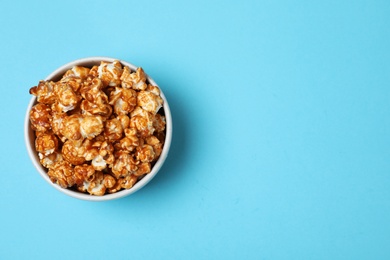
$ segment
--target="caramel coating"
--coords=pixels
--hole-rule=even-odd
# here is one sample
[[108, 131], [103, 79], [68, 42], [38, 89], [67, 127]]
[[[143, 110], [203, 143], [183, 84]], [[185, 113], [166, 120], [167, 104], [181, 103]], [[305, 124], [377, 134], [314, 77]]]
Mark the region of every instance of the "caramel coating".
[[69, 140], [68, 140], [63, 144], [62, 149], [62, 155], [64, 159], [65, 160], [73, 165], [79, 165], [83, 164], [86, 160], [84, 156], [83, 155], [82, 145], [81, 141]]
[[98, 196], [132, 188], [142, 177], [151, 172], [153, 166], [161, 154], [165, 138], [165, 116], [159, 111], [163, 104], [159, 88], [149, 84], [142, 68], [138, 68], [134, 71], [117, 61], [112, 62], [103, 62], [98, 66], [89, 67], [75, 66], [64, 73], [63, 77], [56, 82], [52, 81], [39, 81], [38, 85], [31, 88], [29, 93], [37, 97], [37, 104], [33, 106], [30, 112], [31, 127], [35, 133], [35, 148], [42, 165], [48, 169], [47, 173], [51, 181], [64, 188], [71, 188], [87, 194]]
[[30, 112], [30, 119], [31, 125], [33, 130], [43, 132], [49, 131], [51, 128], [51, 124], [52, 118], [51, 111], [50, 107], [49, 107], [43, 103], [39, 103], [32, 107], [32, 108]]
[[122, 66], [120, 62], [119, 61], [115, 61], [112, 63], [110, 63], [102, 61], [99, 67], [98, 68], [98, 73], [99, 77], [103, 82], [105, 86], [116, 86], [121, 84], [121, 80], [120, 80], [122, 73]]
[[106, 120], [104, 132], [106, 137], [109, 141], [116, 141], [122, 138], [123, 130], [122, 125], [120, 120], [116, 118], [114, 118], [110, 120]]
[[58, 141], [57, 137], [53, 134], [47, 133], [43, 133], [38, 135], [35, 141], [35, 145], [36, 151], [44, 155], [45, 156], [47, 156], [55, 152], [58, 147]]
[[67, 112], [71, 110], [75, 109], [81, 99], [80, 95], [76, 94], [72, 87], [68, 84], [64, 83], [59, 83], [55, 85], [54, 90], [56, 94], [56, 100], [59, 107], [62, 111], [63, 112]]
[[142, 68], [137, 68], [136, 72], [132, 73], [130, 69], [127, 67], [125, 67], [121, 76], [122, 84], [121, 84], [123, 88], [127, 89], [131, 88], [135, 90], [145, 90], [147, 87], [145, 74]]
[[137, 160], [141, 161], [142, 162], [150, 162], [154, 160], [155, 158], [155, 153], [153, 147], [150, 145], [146, 144], [139, 147], [137, 147], [136, 156]]
[[120, 184], [121, 188], [128, 189], [130, 189], [136, 182], [138, 178], [136, 178], [138, 177], [134, 175], [130, 175], [119, 179], [118, 182]]
[[92, 166], [87, 164], [82, 164], [84, 165], [78, 165], [74, 167], [74, 180], [76, 184], [76, 185], [81, 186], [83, 185], [85, 181], [90, 182], [94, 180], [95, 176], [95, 170]]
[[141, 91], [138, 93], [137, 100], [137, 104], [145, 110], [152, 113], [152, 114], [156, 114], [158, 111], [162, 106], [163, 101], [161, 97], [157, 95], [152, 92], [148, 91]]
[[134, 160], [133, 156], [129, 153], [125, 151], [118, 151], [115, 155], [115, 160], [111, 168], [112, 172], [117, 179], [123, 177], [124, 177], [137, 171], [138, 168], [137, 165], [138, 162]]
[[110, 104], [113, 105], [115, 113], [118, 115], [125, 115], [133, 111], [137, 104], [137, 92], [131, 89], [120, 88], [118, 87], [113, 91], [111, 92], [110, 99]]
[[40, 159], [40, 163], [46, 168], [48, 169], [52, 168], [55, 164], [63, 160], [62, 154], [59, 152], [56, 151], [48, 155], [47, 156], [40, 153], [38, 154]]
[[74, 169], [70, 163], [66, 161], [59, 161], [53, 165], [53, 167], [48, 170], [48, 175], [52, 182], [57, 184], [64, 188], [72, 187], [75, 184], [73, 172], [74, 172]]
[[54, 103], [56, 98], [55, 95], [54, 89], [53, 82], [47, 81], [40, 81], [38, 85], [31, 88], [30, 90], [30, 94], [32, 94], [36, 96], [39, 103], [50, 105]]

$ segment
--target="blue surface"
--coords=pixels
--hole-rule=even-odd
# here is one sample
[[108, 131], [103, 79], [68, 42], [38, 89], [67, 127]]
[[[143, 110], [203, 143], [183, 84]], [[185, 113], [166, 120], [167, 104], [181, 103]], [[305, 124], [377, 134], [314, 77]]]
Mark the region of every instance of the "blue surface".
[[[0, 6], [0, 48], [1, 52], [0, 77], [2, 94], [1, 139], [0, 259], [108, 259], [390, 259], [390, 51], [390, 1], [295, 1], [274, 1], [139, 1], [1, 1]], [[70, 61], [89, 56], [111, 56], [142, 66], [162, 88], [170, 103], [174, 122], [174, 135], [170, 154], [160, 173], [145, 188], [124, 199], [101, 203], [86, 202], [65, 196], [46, 184], [34, 168], [27, 155], [23, 137], [23, 120], [30, 97], [28, 90], [57, 67]]]

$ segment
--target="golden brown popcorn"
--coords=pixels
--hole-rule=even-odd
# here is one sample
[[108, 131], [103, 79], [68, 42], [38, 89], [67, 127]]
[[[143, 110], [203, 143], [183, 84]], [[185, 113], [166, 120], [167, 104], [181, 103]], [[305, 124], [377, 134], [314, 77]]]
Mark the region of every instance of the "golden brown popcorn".
[[[133, 142], [135, 141], [127, 137], [125, 137], [120, 140], [120, 141], [115, 144], [115, 148], [118, 150], [123, 150], [128, 152], [132, 152], [138, 144], [139, 142]], [[137, 140], [138, 141], [138, 138], [136, 136]]]
[[165, 139], [166, 135], [165, 137], [165, 132], [157, 132], [153, 135], [156, 136], [159, 140], [163, 145], [165, 143]]
[[90, 161], [94, 159], [95, 157], [99, 155], [99, 151], [100, 143], [99, 144], [95, 144], [98, 143], [94, 140], [84, 139], [84, 140], [79, 148], [79, 155], [85, 158], [86, 161]]
[[166, 123], [165, 116], [158, 114], [156, 114], [154, 118], [153, 124], [153, 128], [154, 126], [156, 132], [162, 132], [166, 129], [165, 128]]
[[95, 170], [100, 171], [106, 169], [107, 165], [113, 164], [114, 160], [114, 154], [113, 156], [114, 149], [113, 145], [105, 140], [104, 139], [100, 140], [95, 139], [101, 139], [101, 136], [99, 136], [93, 140], [85, 140], [80, 148], [79, 153], [84, 157], [86, 161], [90, 161], [90, 163], [94, 168]]
[[44, 133], [37, 135], [35, 142], [36, 151], [44, 155], [45, 156], [47, 156], [53, 153], [57, 150], [58, 146], [58, 141], [57, 137], [53, 134], [47, 133]]
[[95, 116], [85, 115], [81, 117], [80, 118], [80, 132], [83, 138], [91, 139], [100, 134], [103, 130], [104, 126], [102, 117], [98, 116]]
[[67, 139], [61, 134], [60, 130], [62, 127], [63, 120], [67, 117], [67, 114], [65, 113], [54, 113], [52, 114], [51, 129], [56, 136], [63, 142]]
[[110, 189], [114, 187], [117, 181], [116, 180], [114, 177], [108, 174], [104, 174], [104, 177], [103, 182], [104, 186], [108, 189]]
[[112, 108], [111, 106], [107, 104], [95, 103], [90, 102], [86, 100], [83, 100], [81, 103], [80, 107], [82, 111], [83, 114], [90, 115], [94, 115], [101, 116], [104, 118], [109, 118], [112, 113]]
[[162, 106], [163, 101], [161, 97], [154, 94], [154, 93], [147, 91], [141, 91], [138, 93], [137, 100], [137, 105], [141, 107], [146, 111], [147, 111], [155, 115]]
[[125, 115], [133, 111], [135, 107], [137, 104], [137, 92], [131, 89], [127, 89], [116, 87], [115, 91], [111, 92], [109, 105], [113, 105], [114, 111], [117, 115]]
[[92, 159], [91, 164], [94, 168], [96, 170], [103, 170], [107, 168], [107, 165], [112, 165], [114, 162], [114, 157], [112, 153], [107, 153], [105, 156], [100, 153], [104, 150], [100, 150], [98, 155]]
[[153, 125], [154, 117], [152, 114], [147, 111], [144, 110], [140, 107], [136, 107], [132, 113], [131, 114], [130, 123], [130, 127], [136, 129], [140, 136], [145, 137], [152, 135], [155, 130]]
[[116, 182], [115, 183], [111, 188], [107, 188], [106, 191], [108, 193], [115, 193], [121, 190], [122, 190], [120, 179], [117, 179], [113, 177], [114, 178]]
[[138, 177], [138, 176], [142, 176], [151, 172], [151, 164], [148, 162], [144, 162], [140, 164], [139, 163], [136, 173], [133, 174]]
[[158, 87], [151, 84], [149, 84], [146, 89], [146, 91], [150, 92], [156, 95], [156, 96], [160, 96], [161, 93], [159, 88]]
[[54, 89], [56, 96], [56, 100], [59, 106], [63, 112], [67, 112], [76, 108], [81, 99], [81, 96], [76, 93], [71, 86], [65, 83], [59, 83], [55, 84]]
[[116, 145], [117, 150], [124, 150], [130, 152], [132, 152], [135, 148], [136, 147], [140, 145], [140, 140], [137, 136], [137, 132], [136, 129], [130, 128], [128, 128], [124, 130], [126, 136], [119, 141]]
[[51, 128], [51, 119], [52, 121], [51, 111], [50, 107], [42, 103], [37, 103], [39, 104], [34, 105], [31, 110], [30, 113], [30, 119], [31, 125], [33, 130], [42, 132], [49, 131]]
[[74, 169], [70, 163], [66, 161], [59, 161], [54, 164], [48, 171], [48, 175], [50, 179], [53, 183], [57, 183], [59, 185], [63, 188], [66, 188], [71, 187], [75, 184], [73, 175]]
[[146, 76], [142, 68], [141, 67], [137, 68], [136, 72], [131, 72], [130, 68], [126, 66], [123, 68], [123, 72], [121, 78], [122, 82], [121, 86], [126, 89], [133, 88], [131, 89], [140, 90], [145, 90], [147, 87], [146, 80]]
[[63, 136], [67, 139], [74, 140], [78, 140], [82, 139], [82, 135], [80, 131], [80, 120], [82, 116], [80, 115], [75, 114], [73, 115], [67, 116], [63, 118], [59, 130], [62, 136]]
[[89, 194], [94, 195], [101, 196], [105, 194], [106, 188], [106, 187], [104, 184], [104, 175], [103, 173], [99, 171], [95, 171], [94, 177], [92, 181], [84, 181], [82, 185], [77, 187], [79, 188], [78, 189], [85, 192], [86, 190]]
[[125, 129], [129, 127], [130, 123], [130, 118], [126, 115], [118, 115], [117, 118], [121, 123], [122, 129]]
[[95, 170], [92, 166], [87, 164], [82, 164], [84, 165], [78, 165], [74, 167], [74, 180], [76, 185], [78, 186], [82, 186], [84, 183], [85, 182], [90, 182], [94, 180], [95, 176]]
[[90, 72], [90, 69], [85, 67], [79, 66], [74, 66], [73, 68], [65, 72], [63, 79], [66, 78], [78, 78], [83, 79], [87, 78]]
[[143, 146], [137, 147], [135, 155], [136, 155], [136, 159], [142, 162], [151, 162], [153, 161], [155, 157], [155, 153], [153, 148], [151, 145], [145, 144]]
[[119, 151], [115, 153], [115, 160], [111, 168], [112, 172], [117, 179], [123, 177], [127, 176], [137, 171], [138, 167], [136, 166], [137, 162], [136, 162], [131, 154], [125, 151]]
[[93, 103], [103, 103], [103, 102], [107, 103], [108, 99], [104, 92], [102, 90], [104, 86], [103, 87], [103, 82], [98, 78], [93, 78], [92, 80], [84, 83], [80, 90], [80, 93], [83, 98]]
[[80, 88], [82, 85], [82, 79], [78, 77], [70, 76], [68, 77], [64, 77], [58, 82], [64, 84], [65, 84], [71, 87], [74, 92], [78, 92]]
[[99, 76], [99, 71], [98, 73], [99, 68], [100, 67], [96, 65], [92, 67], [89, 72], [86, 81], [87, 79], [87, 81], [92, 79], [100, 77]]
[[65, 160], [73, 165], [79, 165], [83, 164], [86, 160], [83, 153], [82, 142], [81, 140], [68, 140], [63, 144], [62, 149], [62, 155], [64, 159]]
[[46, 168], [50, 169], [51, 168], [58, 162], [63, 161], [62, 153], [56, 151], [46, 156], [41, 153], [38, 154], [40, 159], [40, 163]]
[[119, 61], [115, 61], [111, 63], [102, 61], [99, 67], [98, 68], [98, 77], [102, 80], [104, 85], [107, 86], [116, 86], [121, 84], [121, 80], [120, 80], [122, 73], [122, 66], [120, 62]]
[[31, 88], [29, 92], [33, 95], [37, 97], [37, 101], [40, 103], [44, 103], [45, 104], [50, 105], [54, 103], [56, 98], [54, 91], [54, 83], [50, 81], [40, 81], [38, 85]]
[[110, 141], [116, 141], [120, 139], [121, 139], [123, 132], [121, 121], [116, 118], [112, 118], [114, 119], [108, 120], [105, 122], [105, 126], [104, 133], [106, 138]]
[[131, 175], [118, 179], [119, 185], [120, 183], [121, 188], [128, 189], [129, 189], [134, 186], [138, 179], [138, 177], [132, 174]]
[[129, 127], [124, 130], [125, 136], [131, 139], [132, 140], [133, 140], [134, 145], [137, 146], [139, 145], [139, 139], [137, 137], [137, 130], [134, 128]]
[[146, 138], [146, 142], [147, 144], [152, 146], [155, 154], [155, 159], [156, 159], [161, 155], [162, 151], [163, 145], [157, 137], [153, 136], [150, 136]]

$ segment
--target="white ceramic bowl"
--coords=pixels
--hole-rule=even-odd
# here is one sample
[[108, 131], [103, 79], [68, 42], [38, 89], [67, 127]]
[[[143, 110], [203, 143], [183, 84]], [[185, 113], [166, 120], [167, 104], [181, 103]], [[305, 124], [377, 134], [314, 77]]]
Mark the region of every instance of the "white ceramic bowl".
[[[166, 98], [161, 89], [161, 96], [164, 101], [163, 107], [166, 119], [166, 137], [162, 153], [150, 172], [143, 178], [135, 184], [132, 188], [123, 190], [112, 194], [108, 194], [101, 196], [96, 196], [62, 188], [59, 185], [52, 183], [47, 174], [47, 169], [40, 164], [38, 156], [35, 150], [35, 136], [30, 124], [29, 115], [31, 109], [36, 103], [36, 98], [34, 95], [31, 99], [26, 112], [24, 129], [25, 141], [28, 153], [35, 167], [44, 180], [50, 185], [59, 191], [74, 198], [91, 201], [104, 201], [116, 199], [127, 196], [137, 191], [143, 187], [155, 176], [162, 166], [168, 155], [172, 137], [172, 119], [170, 109]], [[101, 61], [112, 62], [115, 60], [119, 60], [123, 65], [127, 66], [132, 70], [137, 70], [136, 66], [123, 60], [107, 57], [89, 57], [76, 60], [66, 64], [53, 71], [45, 80], [49, 80], [56, 81], [60, 79], [66, 71], [77, 65], [80, 66], [91, 67], [95, 65], [99, 65]], [[147, 80], [152, 84], [158, 86], [154, 80], [147, 75]]]

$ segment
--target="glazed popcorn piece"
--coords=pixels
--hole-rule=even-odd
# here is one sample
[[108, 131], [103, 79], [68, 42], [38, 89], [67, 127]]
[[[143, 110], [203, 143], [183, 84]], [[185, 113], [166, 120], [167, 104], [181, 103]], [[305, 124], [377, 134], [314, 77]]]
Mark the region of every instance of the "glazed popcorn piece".
[[137, 171], [138, 168], [137, 165], [138, 162], [134, 160], [133, 156], [128, 152], [126, 151], [118, 151], [115, 155], [115, 160], [111, 168], [113, 175], [117, 178], [119, 178], [124, 177]]
[[141, 176], [150, 172], [151, 170], [151, 164], [147, 162], [144, 162], [139, 165], [137, 170], [136, 173], [133, 174], [136, 176]]
[[94, 116], [86, 115], [87, 116], [82, 116], [80, 119], [80, 132], [83, 138], [91, 139], [95, 137], [100, 134], [103, 130], [104, 126], [102, 117], [98, 116]]
[[122, 87], [127, 89], [131, 88], [137, 90], [145, 90], [147, 87], [145, 74], [142, 68], [137, 68], [136, 72], [131, 72], [131, 70], [127, 67], [125, 67], [122, 74], [121, 78], [122, 82]]
[[154, 160], [155, 156], [154, 150], [152, 146], [147, 144], [137, 147], [136, 157], [137, 159], [138, 160], [142, 162], [150, 162]]
[[78, 140], [82, 138], [82, 135], [80, 131], [80, 121], [82, 116], [81, 115], [73, 114], [75, 115], [66, 116], [62, 121], [61, 126], [59, 130], [62, 136], [63, 136], [67, 139], [74, 140]]
[[66, 161], [60, 161], [56, 163], [48, 170], [48, 175], [50, 179], [53, 183], [57, 183], [59, 185], [63, 188], [66, 188], [71, 187], [75, 184], [74, 179], [74, 174], [73, 176], [74, 169], [70, 163]]
[[52, 168], [55, 164], [63, 160], [62, 154], [59, 152], [56, 151], [46, 156], [41, 153], [38, 154], [39, 158], [40, 158], [40, 162], [42, 165], [43, 166], [48, 169]]
[[30, 94], [32, 94], [36, 96], [39, 103], [50, 105], [54, 103], [56, 98], [55, 95], [54, 89], [53, 82], [47, 81], [40, 81], [38, 85], [30, 89]]
[[68, 140], [63, 144], [62, 149], [62, 155], [64, 159], [65, 160], [73, 165], [79, 165], [83, 164], [86, 160], [84, 156], [82, 144], [82, 141], [76, 140]]
[[136, 182], [138, 178], [138, 177], [134, 175], [130, 175], [119, 179], [118, 182], [121, 188], [128, 189], [130, 189]]
[[155, 93], [148, 91], [141, 91], [138, 93], [137, 100], [137, 104], [141, 107], [146, 111], [153, 113], [151, 114], [156, 114], [158, 111], [162, 106], [163, 101], [159, 94], [157, 96]]
[[116, 141], [120, 139], [121, 139], [123, 132], [123, 128], [120, 120], [116, 118], [112, 118], [114, 119], [107, 120], [105, 124], [105, 126], [104, 133], [106, 138], [110, 141]]
[[97, 147], [98, 151], [95, 155], [91, 161], [91, 165], [93, 166], [95, 170], [103, 170], [107, 168], [107, 165], [112, 165], [114, 162], [114, 156], [113, 151], [114, 153], [114, 148], [112, 144], [106, 141], [100, 142], [102, 141], [98, 141], [92, 145], [94, 146], [92, 147]]
[[155, 130], [153, 122], [154, 122], [154, 116], [150, 113], [149, 112], [144, 110], [140, 107], [138, 107], [131, 113], [130, 126], [131, 127], [137, 130], [137, 133], [143, 137], [145, 137], [149, 136], [153, 134]]
[[122, 83], [120, 79], [122, 74], [122, 66], [120, 62], [119, 61], [115, 61], [112, 63], [102, 61], [99, 67], [98, 68], [98, 73], [99, 77], [103, 82], [106, 86], [116, 86]]
[[74, 167], [74, 181], [78, 186], [82, 187], [84, 186], [84, 182], [90, 182], [94, 180], [95, 176], [95, 170], [92, 166], [87, 164], [82, 164], [84, 165], [78, 165]]
[[50, 130], [51, 126], [52, 117], [51, 114], [51, 108], [46, 105], [42, 103], [39, 103], [32, 107], [32, 108], [30, 112], [30, 120], [32, 127], [32, 129], [36, 131], [43, 132]]
[[81, 96], [76, 94], [72, 87], [70, 85], [61, 83], [55, 85], [54, 89], [56, 96], [56, 100], [59, 107], [62, 111], [63, 112], [67, 112], [71, 110], [75, 109], [81, 99]]
[[153, 125], [153, 126], [155, 129], [155, 131], [159, 132], [163, 132], [165, 130], [166, 120], [165, 122], [165, 117], [159, 114], [156, 114], [154, 118]]
[[61, 83], [66, 85], [70, 87], [71, 87], [74, 92], [78, 92], [80, 88], [82, 85], [82, 79], [77, 77], [65, 77], [60, 80]]
[[47, 156], [55, 152], [58, 147], [58, 141], [57, 137], [53, 134], [45, 133], [41, 133], [43, 134], [38, 134], [36, 139], [35, 142], [36, 151], [44, 155], [45, 156]]
[[133, 111], [137, 104], [137, 92], [131, 89], [126, 89], [117, 87], [114, 91], [111, 92], [109, 104], [114, 106], [114, 110], [117, 115], [125, 115]]
[[161, 155], [162, 151], [163, 145], [160, 141], [156, 136], [151, 136], [146, 138], [146, 143], [151, 146], [152, 146], [155, 156], [155, 158], [157, 158]]
[[35, 133], [35, 147], [42, 166], [48, 169], [47, 173], [51, 181], [64, 188], [68, 188], [93, 195], [100, 196], [131, 188], [144, 176], [149, 173], [161, 154], [165, 138], [165, 118], [162, 113], [163, 100], [160, 95], [159, 88], [148, 83], [146, 75], [141, 67], [133, 71], [128, 67], [123, 65], [118, 61], [102, 63], [91, 68], [76, 66], [65, 72], [62, 78], [56, 82], [50, 81], [40, 81], [38, 85], [31, 88], [29, 92], [37, 97], [37, 104], [30, 110], [30, 118], [31, 126]]
[[85, 180], [82, 185], [79, 186], [79, 190], [85, 192], [86, 190], [89, 194], [94, 195], [100, 196], [104, 195], [107, 188], [108, 187], [104, 186], [110, 182], [104, 181], [107, 175], [100, 171], [95, 171], [95, 172], [92, 179], [90, 180]]
[[124, 132], [125, 132], [125, 137], [120, 140], [120, 141], [116, 143], [116, 146], [117, 150], [122, 150], [130, 152], [132, 152], [135, 148], [136, 147], [140, 145], [140, 140], [137, 136], [137, 132], [135, 129], [131, 128], [127, 128]]
[[70, 78], [77, 78], [84, 79], [88, 77], [90, 70], [90, 69], [85, 67], [79, 66], [74, 66], [73, 68], [69, 70], [64, 74], [63, 79]]

